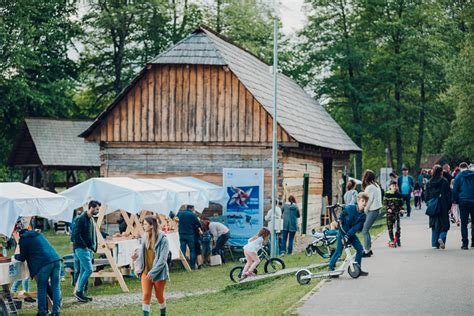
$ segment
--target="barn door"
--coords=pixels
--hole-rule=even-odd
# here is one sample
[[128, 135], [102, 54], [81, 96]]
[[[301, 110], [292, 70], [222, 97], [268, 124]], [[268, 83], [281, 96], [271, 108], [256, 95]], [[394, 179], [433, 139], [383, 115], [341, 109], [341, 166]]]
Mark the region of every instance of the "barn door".
[[328, 197], [328, 201], [329, 205], [332, 205], [332, 171], [333, 159], [331, 158], [323, 158], [323, 197]]

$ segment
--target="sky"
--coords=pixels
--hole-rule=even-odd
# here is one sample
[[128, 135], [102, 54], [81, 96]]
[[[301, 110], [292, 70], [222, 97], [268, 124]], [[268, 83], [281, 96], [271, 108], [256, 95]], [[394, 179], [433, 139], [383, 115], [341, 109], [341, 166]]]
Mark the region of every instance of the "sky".
[[302, 11], [304, 0], [280, 0], [280, 14], [282, 21], [282, 32], [286, 34], [286, 35], [290, 35], [299, 30], [303, 27], [306, 19], [303, 11]]

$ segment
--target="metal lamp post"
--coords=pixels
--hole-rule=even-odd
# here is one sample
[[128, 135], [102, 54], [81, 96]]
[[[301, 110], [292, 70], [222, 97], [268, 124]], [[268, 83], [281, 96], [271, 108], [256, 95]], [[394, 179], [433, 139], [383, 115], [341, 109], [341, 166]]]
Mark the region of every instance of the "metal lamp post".
[[272, 217], [271, 238], [272, 242], [271, 253], [272, 257], [277, 256], [276, 247], [277, 243], [276, 238], [276, 233], [275, 228], [276, 223], [275, 219], [276, 201], [276, 183], [277, 161], [277, 87], [278, 65], [278, 13], [277, 8], [278, 4], [278, 0], [273, 0], [272, 2], [273, 6], [274, 22], [273, 61], [273, 89], [274, 87], [273, 96], [273, 128], [272, 159]]

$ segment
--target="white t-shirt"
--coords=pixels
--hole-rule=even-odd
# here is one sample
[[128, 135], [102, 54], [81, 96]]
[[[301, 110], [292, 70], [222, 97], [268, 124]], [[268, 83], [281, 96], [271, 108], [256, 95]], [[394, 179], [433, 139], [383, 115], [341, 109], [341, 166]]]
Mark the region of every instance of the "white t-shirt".
[[357, 194], [358, 194], [356, 190], [348, 190], [344, 195], [344, 203], [347, 205], [353, 205], [357, 204]]
[[209, 231], [215, 240], [220, 237], [220, 236], [229, 232], [229, 230], [226, 226], [221, 223], [217, 222], [210, 222], [209, 227]]
[[379, 186], [375, 184], [371, 184], [365, 188], [365, 192], [369, 197], [365, 211], [374, 211], [380, 209], [382, 206], [382, 194], [381, 190]]
[[264, 239], [261, 237], [259, 237], [252, 241], [251, 242], [249, 238], [249, 242], [242, 248], [245, 250], [250, 252], [254, 252], [256, 253], [263, 247], [263, 243]]

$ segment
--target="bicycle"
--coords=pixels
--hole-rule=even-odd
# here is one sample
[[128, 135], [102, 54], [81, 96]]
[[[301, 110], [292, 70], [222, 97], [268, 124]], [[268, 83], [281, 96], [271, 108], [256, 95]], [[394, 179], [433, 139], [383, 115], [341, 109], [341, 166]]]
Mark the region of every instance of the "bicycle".
[[[270, 273], [274, 273], [280, 270], [285, 269], [285, 265], [284, 261], [279, 258], [270, 257], [268, 252], [264, 247], [258, 252], [258, 256], [261, 261], [254, 271], [255, 274], [257, 274], [257, 269], [265, 260], [264, 269], [265, 274]], [[241, 276], [244, 266], [240, 265], [231, 269], [229, 276], [232, 281], [236, 283], [240, 281]], [[241, 258], [238, 260], [245, 265], [247, 259]]]

